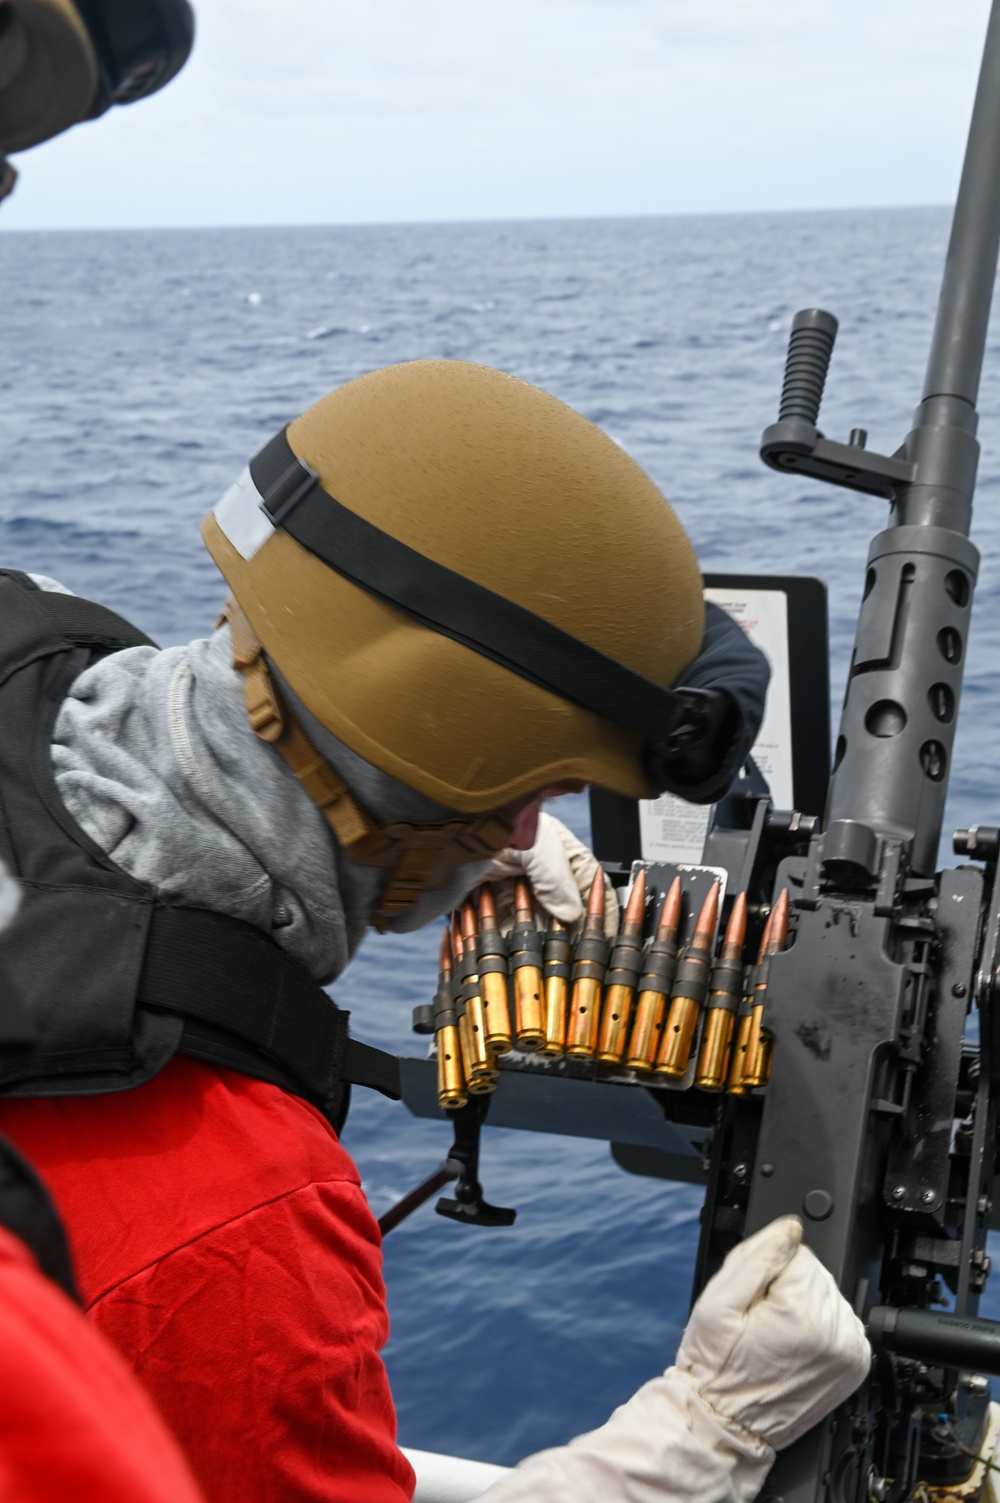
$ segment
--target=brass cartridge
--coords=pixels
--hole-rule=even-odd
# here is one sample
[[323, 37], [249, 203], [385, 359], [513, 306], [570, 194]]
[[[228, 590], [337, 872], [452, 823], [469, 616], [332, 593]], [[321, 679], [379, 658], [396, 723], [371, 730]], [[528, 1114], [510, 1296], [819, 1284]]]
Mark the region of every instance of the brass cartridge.
[[438, 988], [434, 1001], [434, 1018], [437, 1054], [438, 1086], [439, 1105], [445, 1110], [457, 1109], [464, 1105], [467, 1099], [460, 1041], [452, 989], [453, 963], [450, 928], [446, 922], [443, 932], [439, 956], [439, 973]]
[[600, 1014], [601, 993], [608, 960], [608, 945], [604, 929], [605, 903], [604, 869], [599, 866], [590, 889], [583, 928], [575, 947], [571, 997], [568, 1021], [566, 1054], [593, 1057], [596, 1048]]
[[612, 948], [605, 984], [606, 989], [598, 1038], [597, 1057], [599, 1061], [611, 1064], [621, 1063], [624, 1055], [636, 989], [642, 962], [642, 930], [645, 910], [646, 884], [645, 869], [640, 869], [635, 879], [618, 934]]
[[654, 1070], [656, 1074], [677, 1078], [684, 1074], [689, 1060], [699, 1013], [707, 992], [721, 888], [717, 880], [713, 885], [701, 908], [690, 943], [680, 956], [671, 995], [671, 1001]]
[[485, 1035], [487, 1044], [494, 1053], [505, 1053], [511, 1048], [512, 1038], [508, 988], [508, 966], [506, 944], [498, 929], [496, 907], [492, 888], [485, 882], [480, 889], [479, 908], [479, 931], [477, 947], [477, 966], [480, 983], [485, 1023]]
[[543, 971], [545, 1010], [545, 1040], [539, 1052], [546, 1057], [560, 1056], [565, 1052], [568, 998], [571, 969], [570, 963], [572, 946], [568, 929], [556, 918], [551, 916], [544, 940], [543, 953]]
[[525, 881], [520, 879], [515, 883], [514, 924], [509, 939], [511, 972], [514, 997], [514, 1031], [517, 1048], [528, 1051], [537, 1051], [545, 1041], [542, 969], [542, 940], [534, 919], [534, 909], [530, 889]]
[[463, 965], [463, 943], [460, 927], [460, 918], [456, 913], [450, 929], [452, 950], [454, 961], [451, 992], [459, 1037], [463, 1074], [467, 1091], [473, 1082], [472, 1072], [474, 1061], [474, 1053], [471, 1029], [465, 1003], [465, 984], [462, 973]]
[[494, 1057], [486, 1042], [484, 1013], [478, 974], [476, 952], [477, 930], [475, 911], [471, 903], [465, 902], [461, 914], [461, 935], [457, 938], [456, 959], [461, 975], [466, 1031], [463, 1041], [463, 1052], [468, 1051], [466, 1071], [467, 1089], [471, 1094], [482, 1094], [494, 1089], [497, 1074]]
[[655, 935], [647, 953], [638, 985], [633, 1025], [625, 1059], [626, 1066], [639, 1070], [651, 1070], [659, 1050], [668, 999], [675, 975], [677, 959], [676, 941], [680, 920], [682, 896], [681, 880], [678, 876], [673, 882], [663, 902]]
[[770, 1070], [772, 1039], [762, 1025], [765, 1002], [772, 956], [785, 948], [787, 943], [789, 920], [789, 896], [787, 888], [783, 888], [772, 910], [770, 934], [762, 948], [754, 976], [751, 1018], [742, 1084], [748, 1089], [766, 1084]]
[[747, 911], [746, 896], [745, 892], [738, 894], [732, 909], [719, 955], [712, 970], [700, 1051], [695, 1080], [696, 1088], [712, 1092], [722, 1091], [726, 1083], [735, 1022], [743, 994], [743, 949], [745, 940]]
[[[754, 998], [753, 975], [752, 968], [748, 973], [745, 996], [737, 1019], [735, 1039], [731, 1059], [729, 1075], [726, 1089], [729, 1094], [746, 1095], [748, 1088], [744, 1081], [752, 1019], [751, 1010]], [[765, 924], [760, 943], [758, 958], [762, 957], [771, 932], [773, 917], [773, 909]]]

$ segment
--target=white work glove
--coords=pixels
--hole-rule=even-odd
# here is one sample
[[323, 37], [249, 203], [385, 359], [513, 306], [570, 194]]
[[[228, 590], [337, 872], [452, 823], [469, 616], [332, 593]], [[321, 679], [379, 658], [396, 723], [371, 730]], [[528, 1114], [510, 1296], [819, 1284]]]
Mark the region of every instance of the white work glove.
[[785, 1215], [736, 1247], [696, 1303], [677, 1353], [676, 1368], [722, 1420], [738, 1423], [779, 1451], [794, 1442], [858, 1387], [869, 1368], [870, 1352], [862, 1324], [839, 1291], [831, 1275], [808, 1248], [801, 1245], [802, 1229], [798, 1218]]
[[798, 1218], [784, 1216], [735, 1248], [695, 1305], [673, 1367], [646, 1384], [601, 1427], [558, 1448], [533, 1455], [483, 1495], [483, 1503], [751, 1503], [762, 1486], [777, 1450], [791, 1443], [854, 1391], [867, 1375], [871, 1356], [862, 1326], [819, 1261], [802, 1243]]
[[[594, 876], [600, 867], [596, 857], [562, 822], [546, 812], [540, 812], [534, 844], [527, 850], [504, 848], [494, 857], [485, 879], [495, 885], [498, 916], [501, 932], [507, 932], [512, 924], [514, 883], [517, 878], [527, 878], [539, 905], [570, 928], [581, 924]], [[605, 931], [610, 939], [618, 932], [619, 904], [613, 888], [605, 876]]]

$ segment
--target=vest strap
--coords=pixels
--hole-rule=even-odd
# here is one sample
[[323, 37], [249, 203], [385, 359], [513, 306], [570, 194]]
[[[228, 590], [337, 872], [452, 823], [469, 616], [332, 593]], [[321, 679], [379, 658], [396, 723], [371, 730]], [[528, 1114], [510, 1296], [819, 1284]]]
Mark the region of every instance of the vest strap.
[[327, 993], [254, 926], [203, 910], [157, 906], [153, 911], [137, 995], [138, 1006], [180, 1014], [185, 1020], [182, 1052], [268, 1078], [260, 1069], [247, 1067], [256, 1049], [277, 1067], [269, 1078], [304, 1092], [334, 1120], [339, 1116], [344, 1083], [371, 1086], [396, 1100], [401, 1096], [398, 1058], [348, 1037], [348, 1012], [336, 1005]]

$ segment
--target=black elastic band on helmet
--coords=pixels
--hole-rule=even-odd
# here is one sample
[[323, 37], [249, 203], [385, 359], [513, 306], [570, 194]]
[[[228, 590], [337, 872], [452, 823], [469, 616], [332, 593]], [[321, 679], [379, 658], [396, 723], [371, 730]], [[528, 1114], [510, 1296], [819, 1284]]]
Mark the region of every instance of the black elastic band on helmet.
[[318, 478], [295, 456], [282, 431], [251, 461], [250, 472], [270, 520], [337, 572], [436, 631], [455, 640], [550, 691], [631, 730], [659, 738], [671, 733], [685, 709], [680, 697], [525, 608], [412, 549], [341, 504], [322, 487]]
[[347, 508], [322, 487], [318, 477], [294, 455], [283, 429], [250, 461], [250, 472], [269, 519], [339, 574], [439, 633], [445, 635], [545, 689], [648, 739], [646, 765], [661, 788], [670, 784], [665, 772], [674, 742], [699, 739], [714, 692], [667, 689], [503, 596], [423, 555]]

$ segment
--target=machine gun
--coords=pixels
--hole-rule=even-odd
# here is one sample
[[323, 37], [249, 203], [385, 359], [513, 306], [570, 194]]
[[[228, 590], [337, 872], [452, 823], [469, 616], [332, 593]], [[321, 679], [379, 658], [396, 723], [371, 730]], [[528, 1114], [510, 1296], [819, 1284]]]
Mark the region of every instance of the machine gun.
[[[790, 895], [790, 943], [770, 960], [764, 1022], [774, 1047], [768, 1086], [722, 1097], [662, 1087], [576, 1059], [503, 1058], [488, 1117], [495, 1124], [608, 1137], [620, 1164], [635, 1171], [708, 1183], [695, 1293], [735, 1242], [785, 1212], [802, 1215], [806, 1238], [868, 1326], [876, 1356], [871, 1378], [847, 1405], [779, 1458], [764, 1495], [790, 1503], [898, 1503], [924, 1488], [978, 1495], [986, 1472], [977, 1458], [996, 1448], [985, 1373], [1000, 1374], [1000, 1326], [977, 1319], [978, 1302], [990, 1270], [985, 1241], [993, 1209], [1000, 1079], [1000, 829], [978, 826], [955, 834], [958, 868], [936, 872], [978, 558], [969, 534], [978, 455], [976, 402], [1000, 239], [1000, 0], [994, 0], [924, 387], [912, 430], [892, 457], [870, 452], [859, 428], [845, 445], [826, 439], [816, 426], [837, 325], [830, 313], [806, 309], [793, 323], [778, 421], [763, 432], [761, 457], [776, 470], [821, 479], [890, 501], [889, 523], [872, 542], [824, 820], [775, 811], [767, 795], [748, 783], [714, 812], [701, 863], [726, 873], [730, 898], [744, 890], [757, 931], [782, 887]], [[623, 878], [636, 852], [613, 802], [594, 800], [595, 849], [617, 844]], [[427, 1061], [403, 1060], [403, 1096], [416, 1113], [439, 1115]], [[481, 1196], [474, 1175], [457, 1197], [472, 1222]], [[647, 876], [662, 893], [674, 870], [652, 865]], [[477, 1102], [475, 1131], [487, 1110]]]

